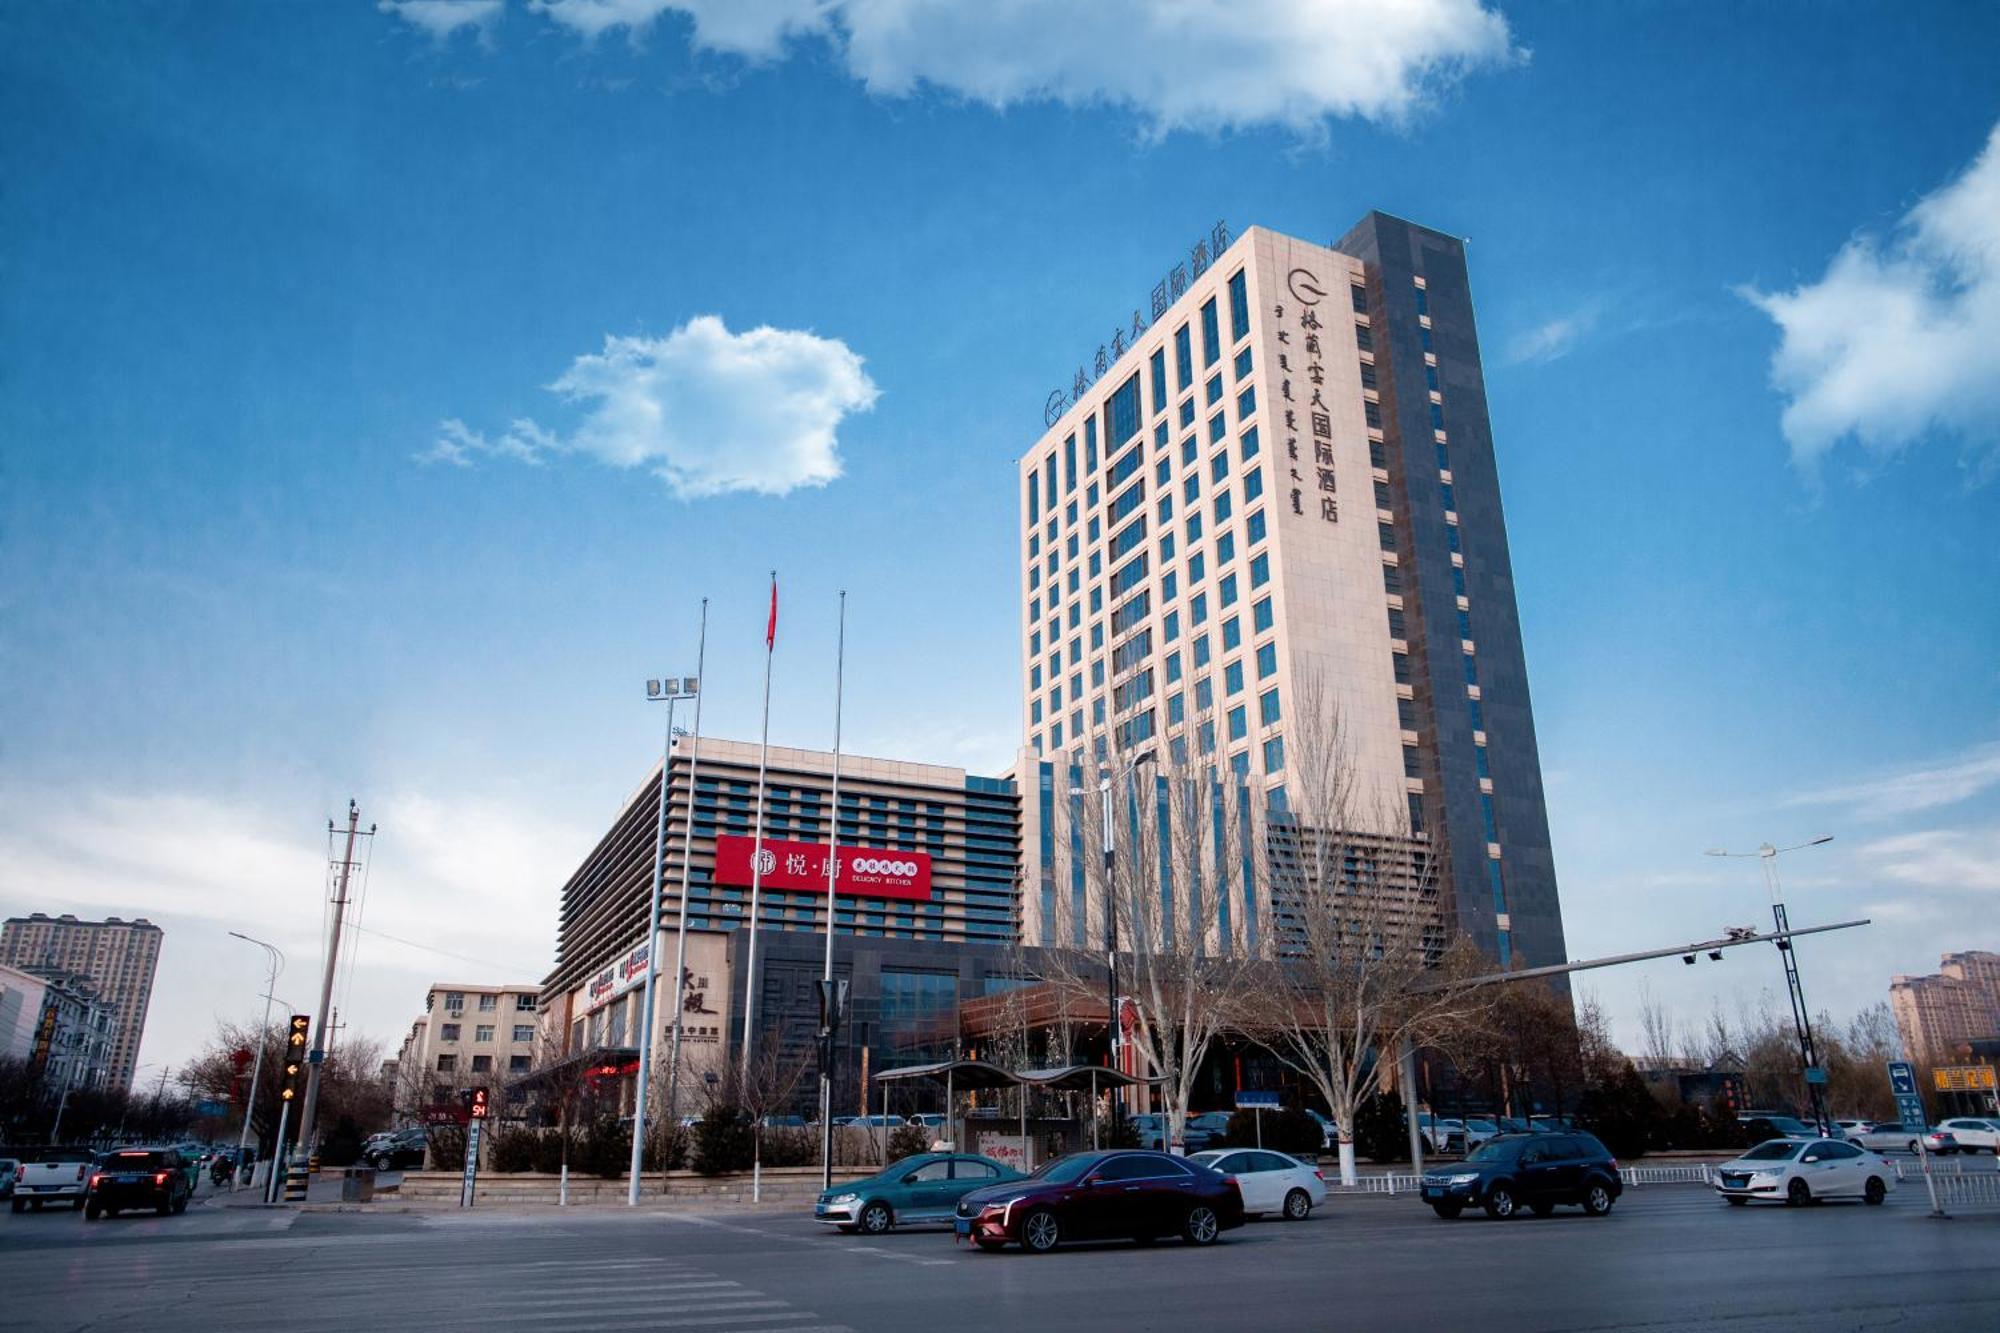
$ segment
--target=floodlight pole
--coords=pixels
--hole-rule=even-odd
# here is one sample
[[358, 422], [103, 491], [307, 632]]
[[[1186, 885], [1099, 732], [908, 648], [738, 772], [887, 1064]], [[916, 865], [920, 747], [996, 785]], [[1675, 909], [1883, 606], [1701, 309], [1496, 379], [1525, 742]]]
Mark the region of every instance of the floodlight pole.
[[[639, 1204], [646, 1123], [646, 1105], [652, 1069], [652, 1053], [658, 967], [658, 934], [662, 900], [673, 744], [675, 737], [673, 722], [675, 703], [694, 696], [699, 687], [699, 678], [648, 681], [647, 696], [650, 701], [664, 700], [668, 705], [659, 790], [654, 871], [645, 945], [646, 955], [639, 1039], [639, 1054], [628, 1184], [628, 1207]], [[679, 976], [676, 972], [676, 995], [680, 993]], [[692, 815], [692, 790], [690, 794], [690, 820]], [[685, 898], [681, 915], [685, 918]]]

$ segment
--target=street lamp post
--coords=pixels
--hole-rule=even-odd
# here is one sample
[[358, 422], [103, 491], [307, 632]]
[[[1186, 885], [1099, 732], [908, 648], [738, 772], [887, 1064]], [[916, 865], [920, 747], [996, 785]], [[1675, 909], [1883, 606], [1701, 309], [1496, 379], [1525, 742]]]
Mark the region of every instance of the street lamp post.
[[1822, 1088], [1825, 1074], [1818, 1060], [1815, 1041], [1797, 964], [1794, 943], [1790, 937], [1786, 910], [1782, 897], [1777, 858], [1782, 854], [1832, 842], [1832, 835], [1822, 835], [1800, 844], [1780, 849], [1767, 842], [1752, 852], [1732, 852], [1722, 849], [1708, 849], [1704, 854], [1721, 857], [1758, 857], [1771, 900], [1774, 922], [1780, 937], [1775, 941], [1784, 965], [1789, 995], [1814, 1120], [1819, 1134], [1827, 1134], [1829, 1126]]
[[[1114, 796], [1115, 781], [1129, 779], [1154, 756], [1146, 751], [1115, 770], [1103, 770], [1099, 784], [1103, 838], [1103, 870], [1105, 882], [1105, 951], [1107, 966], [1107, 1037], [1108, 1051], [1114, 1073], [1122, 1072], [1120, 1059], [1122, 1028], [1119, 1013], [1117, 899], [1115, 879], [1116, 846]], [[1112, 1120], [1116, 1123], [1122, 1109], [1122, 1093], [1115, 1080], [1110, 1093]], [[1072, 796], [1081, 796], [1085, 792], [1080, 788], [1072, 788]]]
[[[639, 1041], [639, 1056], [628, 1188], [628, 1205], [638, 1205], [640, 1194], [647, 1098], [651, 1069], [658, 955], [658, 926], [661, 913], [673, 743], [675, 736], [673, 718], [675, 702], [696, 697], [700, 685], [698, 677], [647, 681], [647, 700], [667, 702], [668, 710], [661, 770], [654, 871], [646, 937], [646, 956]], [[684, 893], [680, 915], [685, 922], [686, 906]], [[675, 986], [678, 997], [680, 976], [677, 969]], [[693, 794], [690, 790], [690, 823]]]
[[[284, 962], [282, 951], [275, 946], [237, 931], [229, 931], [230, 936], [252, 943], [265, 950], [270, 967], [266, 990], [263, 997], [266, 1001], [263, 1020], [259, 1030], [257, 1048], [249, 1092], [246, 1098], [236, 1164], [240, 1167], [245, 1158], [257, 1088], [261, 1075], [261, 1066], [268, 1039], [271, 1006], [274, 996], [276, 979], [281, 972]], [[240, 1178], [232, 1180], [232, 1189], [241, 1187]]]

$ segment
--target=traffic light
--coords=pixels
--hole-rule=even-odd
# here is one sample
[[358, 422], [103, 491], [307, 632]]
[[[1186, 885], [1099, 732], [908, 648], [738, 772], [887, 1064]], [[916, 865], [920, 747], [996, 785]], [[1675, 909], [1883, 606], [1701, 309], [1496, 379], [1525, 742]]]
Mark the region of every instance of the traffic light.
[[471, 1118], [475, 1120], [482, 1120], [488, 1117], [488, 1091], [484, 1088], [477, 1088], [472, 1090], [469, 1103], [469, 1110]]
[[281, 1103], [289, 1105], [302, 1098], [305, 1088], [310, 1022], [310, 1015], [295, 1014], [290, 1017], [281, 1061], [279, 1095]]

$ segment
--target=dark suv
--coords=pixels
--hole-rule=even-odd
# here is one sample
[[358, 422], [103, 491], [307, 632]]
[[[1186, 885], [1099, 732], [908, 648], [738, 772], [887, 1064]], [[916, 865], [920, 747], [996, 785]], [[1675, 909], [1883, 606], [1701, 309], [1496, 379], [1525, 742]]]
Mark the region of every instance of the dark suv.
[[1616, 1160], [1594, 1136], [1583, 1132], [1504, 1134], [1486, 1140], [1461, 1163], [1427, 1170], [1422, 1177], [1422, 1197], [1441, 1218], [1456, 1218], [1468, 1206], [1482, 1206], [1491, 1218], [1513, 1218], [1524, 1206], [1545, 1217], [1559, 1204], [1578, 1204], [1591, 1216], [1607, 1214], [1623, 1190]]
[[385, 1144], [378, 1145], [370, 1154], [369, 1163], [383, 1170], [420, 1170], [424, 1167], [428, 1146], [427, 1132], [417, 1126], [396, 1131]]
[[187, 1161], [174, 1149], [125, 1149], [106, 1154], [90, 1176], [84, 1206], [86, 1221], [97, 1221], [101, 1215], [115, 1216], [123, 1209], [151, 1208], [161, 1216], [183, 1214], [192, 1192]]

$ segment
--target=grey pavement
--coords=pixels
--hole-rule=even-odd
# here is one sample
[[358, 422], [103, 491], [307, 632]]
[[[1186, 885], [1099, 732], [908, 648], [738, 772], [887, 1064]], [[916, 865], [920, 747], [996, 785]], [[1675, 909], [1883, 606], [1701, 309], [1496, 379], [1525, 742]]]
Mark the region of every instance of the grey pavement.
[[11, 1330], [292, 1328], [347, 1333], [368, 1329], [712, 1330], [739, 1333], [1031, 1326], [1038, 1329], [1430, 1328], [1472, 1322], [1483, 1330], [2000, 1328], [2000, 1208], [1930, 1220], [1920, 1187], [1900, 1189], [1885, 1206], [1724, 1207], [1700, 1186], [1653, 1186], [1630, 1191], [1607, 1219], [1565, 1209], [1546, 1219], [1440, 1221], [1412, 1199], [1342, 1197], [1306, 1223], [1254, 1223], [1201, 1252], [1178, 1244], [1080, 1246], [1043, 1257], [972, 1252], [936, 1228], [865, 1239], [828, 1232], [796, 1212], [532, 1208], [417, 1213], [230, 1208], [203, 1198], [183, 1218], [130, 1217], [90, 1224], [68, 1211], [0, 1217], [0, 1323]]

